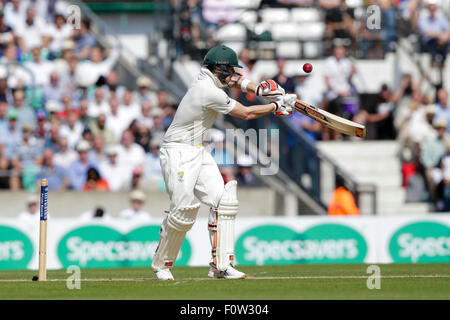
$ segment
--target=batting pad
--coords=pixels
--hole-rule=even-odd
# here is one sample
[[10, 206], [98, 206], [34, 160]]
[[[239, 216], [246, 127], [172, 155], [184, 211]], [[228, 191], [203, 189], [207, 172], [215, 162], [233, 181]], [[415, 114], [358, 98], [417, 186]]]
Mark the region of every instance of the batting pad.
[[152, 269], [156, 272], [166, 268], [171, 269], [172, 268], [185, 237], [187, 231], [191, 229], [196, 219], [197, 214], [200, 207], [199, 202], [197, 204], [183, 208], [178, 211], [170, 212], [161, 225], [160, 241], [152, 262]]
[[217, 265], [217, 269], [224, 272], [230, 264], [233, 265], [234, 259], [234, 243], [235, 237], [234, 233], [235, 229], [235, 217], [238, 212], [237, 185], [237, 182], [234, 180], [229, 182], [225, 185], [223, 194], [219, 204], [218, 210], [217, 233], [217, 246], [216, 251]]

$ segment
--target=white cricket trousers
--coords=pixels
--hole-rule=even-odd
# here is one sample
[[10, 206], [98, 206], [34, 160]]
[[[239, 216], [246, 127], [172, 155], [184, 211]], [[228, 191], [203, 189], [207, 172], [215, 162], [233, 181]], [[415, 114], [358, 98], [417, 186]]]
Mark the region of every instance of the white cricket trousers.
[[178, 144], [175, 146], [171, 145], [162, 147], [160, 151], [160, 161], [167, 192], [170, 198], [170, 211], [174, 212], [193, 204], [196, 198], [206, 205], [214, 208], [218, 206], [224, 189], [224, 182], [217, 165], [211, 154], [202, 146], [194, 146], [182, 144]]

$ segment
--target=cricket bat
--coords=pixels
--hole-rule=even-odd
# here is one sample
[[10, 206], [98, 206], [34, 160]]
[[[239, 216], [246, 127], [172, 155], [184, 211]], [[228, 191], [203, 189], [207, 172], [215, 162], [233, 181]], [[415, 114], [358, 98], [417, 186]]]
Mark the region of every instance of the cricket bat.
[[334, 130], [344, 134], [358, 137], [363, 138], [366, 136], [366, 130], [365, 126], [360, 124], [343, 118], [335, 115], [319, 108], [311, 105], [301, 100], [297, 99], [295, 105], [295, 109], [299, 112], [313, 119]]

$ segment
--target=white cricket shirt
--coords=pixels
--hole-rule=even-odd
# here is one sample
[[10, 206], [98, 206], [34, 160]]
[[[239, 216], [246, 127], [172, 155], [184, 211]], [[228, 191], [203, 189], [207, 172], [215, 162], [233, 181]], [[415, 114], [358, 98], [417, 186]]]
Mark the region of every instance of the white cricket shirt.
[[205, 132], [211, 128], [215, 121], [219, 113], [227, 114], [235, 107], [236, 101], [228, 96], [222, 89], [222, 84], [208, 69], [203, 67], [197, 79], [190, 87], [180, 103], [174, 118], [164, 137], [163, 143], [163, 147], [167, 147], [171, 145], [181, 144], [197, 145], [203, 143]]

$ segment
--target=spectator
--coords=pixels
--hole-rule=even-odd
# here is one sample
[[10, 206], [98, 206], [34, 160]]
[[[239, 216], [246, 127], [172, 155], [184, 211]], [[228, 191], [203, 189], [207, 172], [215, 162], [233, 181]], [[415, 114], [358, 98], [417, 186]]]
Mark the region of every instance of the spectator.
[[244, 187], [260, 187], [264, 185], [257, 176], [252, 173], [252, 168], [254, 161], [250, 156], [246, 155], [242, 155], [237, 158], [238, 172], [236, 178], [239, 186]]
[[5, 4], [4, 9], [5, 20], [6, 24], [7, 24], [14, 29], [15, 29], [19, 26], [25, 21], [26, 10], [27, 6], [26, 1], [22, 0], [12, 0]]
[[93, 136], [100, 135], [104, 138], [105, 145], [113, 144], [117, 144], [117, 140], [115, 135], [113, 131], [106, 127], [106, 116], [104, 113], [100, 113], [97, 118], [96, 121], [92, 121], [89, 126], [90, 132], [91, 132]]
[[10, 89], [17, 89], [22, 88], [31, 84], [32, 79], [30, 75], [27, 70], [26, 70], [18, 64], [22, 56], [21, 52], [15, 44], [11, 42], [6, 47], [3, 52], [3, 56], [0, 57], [0, 72], [5, 75], [7, 75], [7, 84]]
[[84, 140], [80, 140], [77, 145], [78, 157], [75, 161], [71, 163], [68, 169], [68, 175], [72, 189], [76, 191], [81, 191], [86, 183], [87, 173], [88, 169], [92, 167], [96, 168], [97, 164], [90, 161], [88, 157], [88, 153], [90, 146], [88, 142]]
[[337, 174], [335, 184], [335, 189], [332, 196], [328, 209], [328, 215], [359, 215], [360, 211], [355, 201], [353, 194], [349, 191], [345, 185], [343, 178], [338, 175]]
[[277, 0], [275, 1], [281, 5], [283, 5], [290, 6], [309, 7], [314, 5], [316, 0]]
[[39, 143], [43, 145], [45, 144], [45, 140], [50, 127], [50, 122], [49, 124], [46, 118], [45, 113], [46, 112], [40, 111], [39, 110], [36, 114], [37, 123], [36, 128], [33, 134], [39, 141]]
[[118, 149], [118, 161], [119, 165], [123, 165], [128, 169], [130, 173], [138, 167], [140, 167], [143, 165], [145, 158], [145, 152], [141, 146], [134, 142], [134, 136], [130, 130], [125, 130], [122, 135], [121, 143]]
[[0, 142], [4, 144], [5, 153], [8, 159], [11, 159], [14, 151], [15, 146], [17, 146], [22, 140], [22, 131], [19, 126], [17, 121], [18, 117], [18, 112], [14, 109], [10, 109], [7, 114], [8, 124], [4, 134], [0, 135]]
[[372, 106], [366, 104], [366, 110], [363, 110], [357, 115], [362, 123], [369, 123], [375, 125], [373, 137], [376, 139], [385, 140], [395, 139], [396, 135], [394, 124], [394, 114], [395, 114], [398, 101], [402, 98], [407, 87], [408, 81], [403, 81], [401, 86], [393, 93], [386, 84], [383, 84], [379, 93]]
[[143, 168], [145, 178], [152, 181], [159, 183], [164, 183], [162, 180], [162, 172], [160, 162], [160, 140], [155, 138], [150, 140], [150, 151], [146, 154], [144, 163]]
[[152, 115], [151, 116], [152, 107], [149, 101], [143, 101], [141, 105], [141, 114], [139, 118], [139, 121], [144, 124], [146, 124], [144, 125], [150, 129], [153, 128], [154, 125]]
[[441, 159], [446, 153], [446, 147], [445, 143], [446, 135], [446, 130], [447, 124], [445, 120], [441, 119], [437, 119], [433, 122], [433, 126], [437, 133], [436, 138], [430, 139], [423, 143], [423, 146], [421, 156], [421, 162], [425, 169], [425, 175], [427, 182], [429, 193], [430, 191], [431, 198], [434, 202], [436, 199], [436, 186], [434, 183], [432, 176], [433, 169], [438, 165]]
[[337, 38], [344, 39], [348, 39], [355, 36], [353, 11], [347, 5], [345, 0], [318, 0], [319, 4], [321, 8], [325, 10], [325, 17], [326, 31], [327, 39], [333, 39]]
[[288, 76], [284, 73], [286, 61], [284, 58], [279, 57], [278, 59], [277, 57], [277, 64], [278, 72], [273, 78], [273, 80], [283, 87], [285, 89], [286, 93], [291, 93], [295, 91], [295, 82], [293, 78]]
[[328, 103], [328, 110], [332, 113], [347, 118], [351, 118], [358, 110], [358, 106], [355, 102], [355, 98], [357, 94], [355, 87], [352, 84], [352, 78], [356, 70], [354, 64], [346, 56], [346, 48], [339, 42], [335, 42], [333, 50], [333, 55], [327, 58], [324, 64], [325, 82], [328, 90], [326, 96]]
[[66, 61], [62, 62], [55, 62], [55, 69], [61, 73], [61, 84], [64, 89], [72, 92], [72, 95], [75, 95], [79, 85], [82, 86], [79, 81], [80, 81], [79, 77], [76, 72], [79, 62], [78, 58], [72, 57]]
[[448, 19], [445, 15], [437, 13], [437, 0], [427, 0], [426, 9], [427, 7], [429, 15], [420, 15], [418, 23], [422, 44], [431, 55], [432, 67], [438, 67], [438, 56], [442, 66], [445, 62], [448, 50], [450, 35], [450, 27]]
[[14, 146], [14, 152], [11, 161], [15, 171], [21, 178], [23, 187], [28, 190], [33, 190], [35, 186], [34, 187], [35, 176], [38, 170], [38, 166], [42, 160], [42, 147], [33, 135], [34, 125], [25, 122], [22, 127], [22, 141], [18, 144]]
[[423, 146], [428, 140], [435, 139], [437, 133], [433, 126], [433, 120], [435, 116], [436, 110], [435, 105], [428, 105], [419, 108], [413, 112], [410, 122], [409, 131], [409, 137], [411, 141], [420, 145]]
[[307, 73], [300, 69], [296, 74], [294, 79], [295, 81], [295, 89], [294, 91], [300, 99], [309, 103], [316, 106], [320, 106], [323, 100], [323, 92], [316, 87], [318, 86], [312, 82], [314, 81], [310, 78], [311, 73]]
[[[296, 74], [295, 81], [296, 84], [295, 91], [299, 98], [313, 105], [318, 106], [322, 103], [322, 94], [318, 91], [316, 87], [310, 80], [309, 76], [310, 74], [303, 71], [300, 71]], [[294, 112], [288, 119], [289, 121], [293, 123], [295, 127], [300, 128], [315, 141], [321, 138], [322, 132], [322, 127], [320, 123], [298, 112]]]
[[110, 215], [106, 212], [105, 211], [103, 207], [96, 207], [94, 210], [85, 212], [82, 214], [80, 218], [83, 220], [96, 221], [107, 221], [111, 219]]
[[119, 102], [117, 98], [113, 96], [109, 100], [109, 110], [107, 114], [106, 123], [105, 125], [108, 130], [114, 132], [115, 137], [115, 141], [119, 141], [121, 137], [122, 133], [129, 125], [129, 113], [122, 108], [119, 108]]
[[164, 110], [164, 116], [162, 121], [162, 125], [166, 131], [174, 119], [177, 109], [178, 108], [174, 105], [167, 105]]
[[104, 93], [100, 86], [95, 89], [94, 100], [89, 103], [88, 111], [88, 115], [93, 118], [99, 117], [97, 116], [102, 113], [106, 114], [108, 113], [110, 108], [107, 101], [104, 98]]
[[136, 124], [137, 130], [135, 134], [135, 142], [143, 148], [146, 153], [150, 151], [150, 143], [152, 136], [150, 130], [146, 125], [146, 124], [140, 121], [136, 121]]
[[251, 80], [256, 83], [258, 83], [260, 79], [256, 79], [252, 72], [251, 72], [255, 62], [255, 60], [250, 58], [250, 53], [248, 49], [247, 48], [243, 48], [240, 52], [238, 58], [239, 58], [238, 63], [238, 64], [243, 67], [240, 69], [240, 74], [244, 77]]
[[79, 119], [81, 123], [82, 123], [84, 127], [89, 127], [90, 123], [95, 119], [91, 117], [90, 117], [88, 112], [89, 108], [89, 101], [86, 99], [84, 98], [80, 100], [79, 107]]
[[96, 168], [91, 167], [87, 170], [87, 174], [86, 181], [83, 187], [83, 191], [109, 191], [109, 187], [108, 183], [106, 179], [102, 178], [99, 172]]
[[27, 103], [25, 99], [25, 93], [24, 91], [19, 89], [14, 92], [13, 97], [13, 102], [12, 107], [17, 113], [17, 119], [19, 127], [20, 128], [24, 123], [28, 123], [35, 124], [36, 120], [35, 116], [35, 112], [33, 110]]
[[406, 78], [404, 78], [405, 83], [408, 82], [411, 84], [407, 84], [405, 92], [410, 91], [399, 102], [394, 114], [394, 123], [397, 133], [397, 139], [402, 146], [410, 139], [410, 128], [412, 116], [414, 115], [417, 110], [421, 109], [424, 103], [427, 103], [427, 99], [420, 91], [418, 87], [407, 79], [411, 77], [409, 76]]
[[36, 187], [38, 190], [42, 179], [45, 178], [48, 180], [48, 187], [51, 192], [53, 190], [58, 191], [66, 190], [69, 187], [70, 183], [67, 177], [67, 173], [65, 168], [55, 164], [54, 150], [50, 149], [44, 149], [43, 156], [42, 165], [39, 172], [37, 176]]
[[161, 110], [165, 110], [166, 107], [170, 106], [169, 99], [167, 92], [164, 90], [159, 90], [157, 93], [158, 105], [157, 105]]
[[[62, 42], [60, 51], [58, 55], [53, 62], [54, 64], [54, 69], [57, 73], [63, 77], [69, 74], [70, 70], [69, 66], [72, 59], [73, 60], [78, 61], [74, 55], [75, 43], [70, 39]], [[73, 73], [75, 72], [76, 68], [73, 68]], [[73, 83], [74, 89], [76, 84], [77, 83]]]
[[[78, 156], [76, 151], [68, 147], [68, 139], [64, 137], [60, 137], [59, 139], [58, 137], [58, 148], [56, 152], [53, 157], [53, 163], [57, 166], [59, 166], [65, 169], [69, 168], [70, 164], [76, 160]], [[56, 150], [52, 149], [51, 150], [55, 152], [55, 151]]]
[[60, 14], [56, 14], [54, 17], [53, 23], [48, 25], [44, 33], [44, 39], [45, 47], [47, 47], [53, 57], [58, 57], [63, 47], [64, 42], [71, 37], [73, 30], [71, 26], [67, 24], [64, 16]]
[[[122, 102], [119, 107], [119, 113], [121, 112], [128, 118], [125, 120], [123, 120], [124, 124], [124, 126], [128, 127], [132, 121], [137, 119], [140, 118], [141, 114], [141, 108], [138, 102], [134, 99], [133, 100], [133, 95], [131, 91], [127, 89], [124, 93], [123, 95]], [[143, 102], [141, 103], [150, 103], [147, 101]]]
[[36, 46], [31, 49], [32, 54], [34, 60], [25, 62], [24, 65], [26, 67], [32, 72], [34, 79], [36, 85], [42, 88], [46, 86], [49, 82], [51, 72], [52, 72], [54, 67], [52, 63], [48, 61], [43, 61], [41, 57], [41, 48]]
[[0, 13], [0, 48], [1, 50], [5, 49], [8, 44], [10, 43], [14, 43], [16, 40], [15, 32], [14, 31], [5, 21], [4, 14], [2, 10]]
[[158, 108], [153, 108], [150, 114], [152, 118], [153, 125], [151, 129], [152, 135], [152, 136], [160, 139], [161, 141], [163, 138], [165, 133], [165, 129], [163, 125], [162, 111]]
[[110, 145], [105, 148], [105, 153], [107, 158], [100, 163], [99, 167], [101, 175], [107, 180], [109, 187], [111, 191], [116, 191], [125, 190], [129, 188], [131, 180], [131, 174], [129, 170], [124, 166], [119, 164], [117, 160], [118, 150], [118, 146], [114, 145]]
[[102, 161], [106, 160], [106, 156], [104, 152], [104, 147], [105, 145], [103, 137], [104, 136], [98, 135], [93, 137], [93, 148], [89, 151], [88, 156], [91, 161], [92, 159], [92, 162], [100, 164]]
[[6, 101], [0, 101], [0, 136], [4, 134], [5, 134], [8, 129], [8, 123], [9, 121], [7, 115], [8, 109], [8, 105]]
[[135, 100], [141, 103], [144, 101], [148, 101], [153, 105], [157, 105], [158, 101], [157, 95], [152, 91], [151, 86], [152, 88], [152, 83], [150, 79], [146, 76], [139, 76], [136, 82], [138, 89]]
[[76, 44], [75, 53], [78, 59], [82, 60], [86, 59], [90, 56], [92, 48], [96, 45], [96, 41], [94, 36], [90, 32], [90, 21], [87, 19], [82, 19], [80, 25], [80, 29], [75, 29], [73, 33], [73, 38]]
[[59, 104], [62, 99], [64, 94], [65, 94], [65, 90], [62, 85], [59, 78], [59, 74], [57, 72], [53, 71], [50, 75], [49, 83], [44, 86], [43, 91], [43, 102], [45, 105], [47, 101], [55, 101]]
[[119, 217], [123, 219], [130, 220], [143, 220], [145, 221], [150, 219], [150, 214], [147, 212], [142, 210], [143, 205], [146, 197], [144, 192], [140, 190], [136, 189], [130, 193], [130, 199], [131, 207], [124, 210], [119, 213]]
[[[450, 122], [450, 101], [448, 98], [448, 94], [445, 88], [440, 88], [437, 90], [436, 97], [437, 97], [435, 105], [436, 107], [436, 113], [435, 117], [441, 119], [445, 119], [449, 124]], [[450, 126], [447, 126], [447, 132], [450, 133]]]
[[22, 212], [18, 215], [18, 219], [24, 221], [34, 221], [37, 223], [38, 220], [40, 215], [39, 202], [39, 197], [35, 194], [31, 194], [27, 197], [26, 206], [26, 210]]
[[67, 116], [67, 122], [61, 126], [60, 131], [60, 136], [67, 138], [69, 145], [70, 148], [75, 148], [75, 146], [78, 142], [81, 139], [84, 128], [81, 122], [79, 121], [78, 116], [75, 112], [69, 112]]
[[[7, 129], [4, 134], [0, 135], [1, 154], [0, 163], [2, 170], [13, 170], [13, 164], [12, 160], [15, 153], [16, 146], [20, 144], [22, 139], [22, 131], [18, 128], [17, 121], [18, 116], [16, 111], [12, 109], [8, 111], [7, 116], [9, 121]], [[20, 179], [15, 169], [9, 177], [7, 182], [2, 179], [2, 183], [8, 186], [11, 190], [16, 190], [20, 189]]]
[[116, 71], [112, 70], [111, 70], [105, 78], [105, 82], [102, 86], [102, 88], [105, 94], [105, 96], [109, 98], [114, 97], [120, 100], [122, 100], [125, 92], [128, 90], [123, 86], [119, 84], [119, 76], [118, 76]]
[[384, 52], [390, 52], [394, 51], [396, 47], [397, 37], [397, 22], [396, 9], [393, 3], [394, 0], [385, 0], [380, 2], [380, 6], [382, 11], [381, 22], [382, 20], [381, 31], [381, 38], [383, 42], [383, 46]]
[[19, 46], [23, 52], [27, 52], [34, 48], [42, 46], [43, 42], [42, 39], [47, 26], [44, 20], [40, 17], [36, 16], [36, 12], [33, 7], [29, 7], [26, 11], [26, 17], [24, 23], [19, 23], [14, 26], [14, 30], [16, 30], [18, 41]]
[[15, 158], [18, 162], [18, 167], [24, 167], [36, 164], [40, 159], [42, 152], [42, 148], [37, 139], [33, 135], [34, 125], [29, 123], [24, 123], [22, 127], [22, 141], [14, 147]]
[[[55, 10], [52, 10], [52, 7], [60, 7], [54, 2], [60, 2], [62, 1], [48, 0], [29, 0], [25, 2], [27, 2], [28, 6], [30, 6], [34, 7], [36, 11], [36, 15], [46, 21], [48, 16], [50, 19], [53, 14], [54, 16]], [[52, 5], [48, 2], [53, 2], [53, 4]]]
[[216, 0], [202, 0], [202, 9], [203, 18], [209, 30], [214, 30], [220, 25], [227, 23], [234, 22], [237, 18], [237, 13], [235, 9], [235, 5], [231, 2], [227, 2]]
[[[0, 142], [0, 170], [4, 170], [5, 171], [10, 169], [10, 164], [8, 159], [5, 153], [5, 149], [4, 144]], [[0, 179], [0, 189], [8, 189], [10, 185], [10, 178], [6, 176], [1, 176]]]
[[[450, 212], [450, 140], [447, 139], [445, 142], [446, 146], [446, 153], [443, 157], [441, 161], [441, 177], [440, 185], [442, 185], [442, 193], [441, 197], [443, 201], [441, 208], [437, 207], [446, 212]], [[434, 181], [438, 187], [439, 186], [438, 181]]]
[[[76, 74], [77, 79], [83, 83], [83, 86], [88, 87], [96, 84], [100, 80], [108, 75], [116, 63], [119, 56], [119, 52], [117, 49], [113, 49], [107, 57], [106, 56], [102, 48], [98, 46], [96, 46], [91, 49], [89, 59], [81, 62], [77, 65]], [[98, 89], [102, 90], [100, 86]]]
[[46, 148], [51, 148], [54, 152], [58, 152], [59, 148], [59, 144], [61, 136], [60, 133], [60, 123], [56, 121], [52, 123], [51, 124], [50, 129], [46, 136], [44, 146]]

